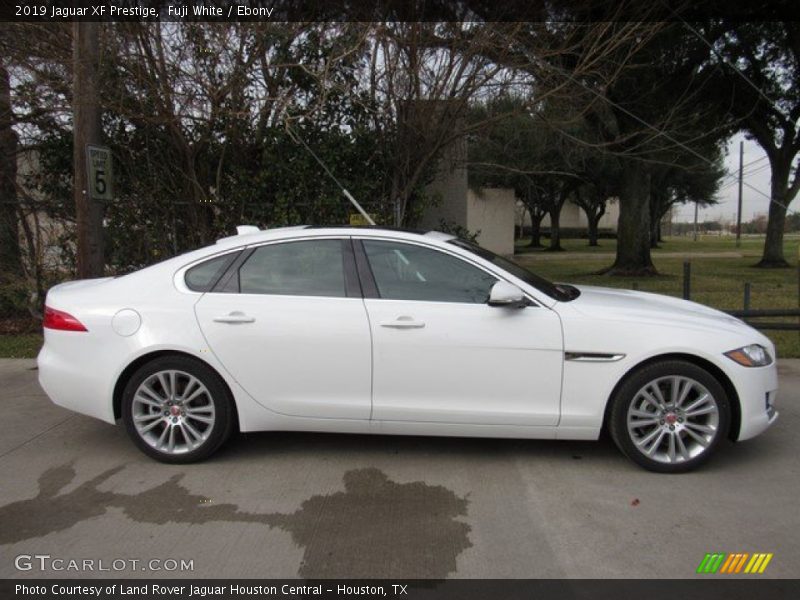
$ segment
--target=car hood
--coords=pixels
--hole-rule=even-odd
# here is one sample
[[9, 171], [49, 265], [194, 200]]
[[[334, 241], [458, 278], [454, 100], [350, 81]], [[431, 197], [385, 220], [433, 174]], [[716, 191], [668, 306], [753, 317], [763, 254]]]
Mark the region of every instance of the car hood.
[[676, 327], [697, 328], [728, 331], [734, 333], [755, 333], [759, 338], [763, 336], [744, 322], [721, 311], [693, 302], [663, 295], [630, 290], [605, 288], [590, 286], [575, 286], [582, 294], [568, 304], [576, 310], [584, 314], [595, 318], [631, 322], [635, 321], [660, 324]]

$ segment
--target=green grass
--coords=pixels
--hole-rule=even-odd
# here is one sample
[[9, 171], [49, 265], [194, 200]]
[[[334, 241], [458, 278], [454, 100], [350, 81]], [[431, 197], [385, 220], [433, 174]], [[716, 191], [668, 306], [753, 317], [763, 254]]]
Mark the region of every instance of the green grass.
[[[587, 249], [586, 240], [567, 240], [563, 244], [568, 251], [580, 251], [582, 255], [574, 257], [562, 257], [539, 251], [517, 254], [515, 260], [540, 275], [554, 281], [632, 289], [635, 285], [639, 290], [681, 297], [683, 290], [683, 260], [691, 261], [691, 300], [724, 310], [743, 309], [744, 283], [751, 283], [751, 297], [750, 308], [797, 308], [800, 304], [798, 292], [798, 268], [780, 269], [759, 269], [754, 267], [761, 253], [763, 238], [743, 239], [741, 248], [737, 249], [732, 238], [719, 238], [715, 236], [705, 236], [694, 242], [690, 239], [668, 239], [660, 250], [653, 251], [653, 260], [660, 275], [646, 278], [615, 277], [604, 275], [596, 275], [597, 271], [611, 263], [610, 257], [590, 255], [614, 251], [614, 240], [601, 240], [601, 248]], [[775, 342], [780, 357], [800, 357], [800, 332], [764, 331]], [[704, 253], [739, 252], [742, 257], [696, 257], [686, 258], [658, 255], [671, 252], [682, 253]], [[799, 237], [786, 239], [785, 257], [796, 265]]]
[[18, 334], [0, 335], [0, 358], [35, 358], [41, 348], [43, 339], [41, 334], [32, 333], [30, 334]]

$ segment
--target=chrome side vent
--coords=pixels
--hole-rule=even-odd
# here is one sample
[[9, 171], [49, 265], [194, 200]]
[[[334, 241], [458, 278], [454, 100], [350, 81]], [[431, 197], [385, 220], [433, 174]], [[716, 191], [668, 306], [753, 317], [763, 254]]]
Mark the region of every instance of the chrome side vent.
[[620, 360], [625, 357], [625, 354], [619, 353], [606, 353], [584, 352], [565, 351], [565, 360], [585, 362], [615, 362]]

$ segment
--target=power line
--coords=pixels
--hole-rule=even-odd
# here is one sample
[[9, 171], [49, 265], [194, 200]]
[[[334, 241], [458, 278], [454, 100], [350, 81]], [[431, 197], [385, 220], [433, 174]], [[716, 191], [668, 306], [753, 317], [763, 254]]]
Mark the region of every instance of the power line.
[[770, 165], [763, 165], [763, 166], [753, 169], [749, 171], [745, 171], [744, 175], [753, 175], [770, 169]]
[[[769, 169], [771, 165], [763, 165], [747, 171], [746, 164], [743, 168], [743, 176], [751, 176], [762, 172]], [[723, 187], [734, 184], [738, 179], [738, 174], [729, 171], [723, 178]], [[725, 181], [730, 179], [730, 181], [725, 182]]]
[[690, 25], [667, 4], [662, 2], [683, 24], [689, 30], [704, 43], [706, 44], [715, 56], [734, 71], [740, 77], [751, 87], [777, 112], [781, 112], [772, 100], [764, 94], [762, 90], [748, 77], [725, 57], [720, 54], [706, 38]]
[[[770, 165], [764, 165], [748, 172], [747, 167], [753, 165], [769, 158], [765, 155], [760, 158], [744, 163], [743, 168], [745, 171], [744, 175], [752, 174], [758, 172], [762, 170], [770, 167]], [[723, 177], [726, 179], [730, 177], [736, 178], [739, 176], [733, 173], [729, 172]]]
[[[710, 165], [715, 166], [714, 162], [696, 151], [640, 117], [624, 107], [613, 101], [584, 83], [578, 80], [569, 73], [558, 67], [549, 64], [532, 56], [533, 60], [550, 69], [557, 72], [570, 81], [583, 88], [607, 103], [615, 107], [622, 112], [669, 141], [685, 150]], [[744, 181], [743, 185], [754, 191], [767, 199], [772, 203], [774, 202], [788, 211], [788, 207], [784, 204]], [[726, 169], [727, 175], [733, 175], [730, 171]]]
[[[775, 112], [782, 115], [782, 111], [777, 106], [763, 91], [760, 87], [753, 82], [750, 78], [716, 50], [712, 44], [699, 32], [689, 24], [668, 5], [662, 0], [662, 4], [668, 8], [672, 13], [676, 17], [682, 22], [685, 27], [689, 30], [708, 47], [717, 58], [730, 68], [752, 88], [762, 98], [766, 101]], [[767, 194], [743, 181], [744, 185], [768, 199], [782, 207], [788, 212], [789, 210], [788, 206], [773, 198]], [[759, 160], [762, 160], [767, 157], [763, 157]]]

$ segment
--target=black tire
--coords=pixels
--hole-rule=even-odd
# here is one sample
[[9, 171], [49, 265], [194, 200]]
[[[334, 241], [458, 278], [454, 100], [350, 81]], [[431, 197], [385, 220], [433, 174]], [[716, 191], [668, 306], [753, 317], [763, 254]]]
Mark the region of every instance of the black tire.
[[[231, 435], [235, 419], [233, 400], [226, 385], [215, 371], [200, 361], [189, 357], [173, 355], [157, 358], [140, 367], [129, 380], [124, 390], [121, 405], [123, 421], [128, 434], [139, 449], [147, 455], [161, 462], [173, 464], [185, 464], [203, 460], [215, 452]], [[213, 405], [213, 424], [203, 425], [193, 420], [195, 432], [202, 428], [203, 439], [198, 443], [196, 437], [191, 440], [197, 445], [189, 450], [188, 433], [183, 427], [175, 424], [179, 429], [173, 434], [186, 448], [181, 451], [168, 452], [154, 446], [152, 438], [148, 441], [149, 433], [140, 433], [134, 419], [134, 411], [141, 410], [141, 402], [135, 404], [134, 399], [139, 386], [162, 371], [179, 371], [178, 377], [188, 382], [186, 375], [196, 378], [206, 389], [207, 393], [201, 394], [200, 399], [209, 410]], [[155, 408], [151, 408], [152, 413], [145, 414], [149, 424], [157, 420], [164, 422], [155, 425], [154, 434], [161, 432], [172, 426], [167, 423], [172, 417], [159, 418], [155, 416], [159, 413]], [[177, 416], [175, 420], [182, 419], [191, 417]]]
[[[662, 473], [678, 473], [690, 471], [705, 463], [718, 450], [719, 446], [728, 435], [731, 421], [730, 400], [718, 380], [706, 370], [690, 362], [679, 360], [665, 360], [644, 366], [630, 374], [619, 388], [611, 400], [612, 404], [608, 422], [609, 433], [617, 446], [627, 457], [646, 469]], [[639, 394], [644, 387], [657, 381], [669, 391], [673, 387], [672, 380], [661, 379], [675, 376], [692, 380], [711, 394], [711, 402], [716, 403], [716, 416], [708, 415], [706, 419], [716, 419], [714, 433], [706, 433], [709, 437], [705, 447], [689, 435], [685, 427], [708, 426], [699, 421], [702, 416], [691, 419], [683, 411], [692, 404], [688, 398], [677, 413], [669, 407], [673, 406], [670, 398], [666, 398], [668, 410], [665, 415], [653, 406], [653, 417], [656, 423], [629, 431], [628, 424], [629, 410]], [[663, 442], [652, 441], [665, 456], [661, 456], [661, 461], [653, 458], [637, 445], [632, 436], [640, 435], [640, 444], [650, 433], [662, 428], [665, 433], [656, 432], [654, 440], [666, 437]], [[691, 443], [697, 455], [687, 452], [686, 457], [675, 450], [679, 443], [685, 448]], [[691, 388], [689, 392], [699, 398], [702, 394], [698, 388]], [[644, 404], [640, 404], [633, 410], [640, 410]], [[670, 440], [670, 436], [676, 436], [676, 441]], [[684, 429], [670, 429], [670, 423], [676, 428]]]

